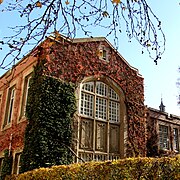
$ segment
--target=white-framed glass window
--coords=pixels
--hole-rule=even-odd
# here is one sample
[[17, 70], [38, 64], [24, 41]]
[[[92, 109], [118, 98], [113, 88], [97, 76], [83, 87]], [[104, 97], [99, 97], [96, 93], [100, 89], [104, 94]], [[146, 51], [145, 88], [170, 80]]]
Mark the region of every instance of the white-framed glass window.
[[168, 126], [163, 125], [159, 125], [159, 139], [160, 149], [169, 149], [169, 145], [168, 130]]
[[173, 142], [173, 149], [177, 151], [179, 151], [179, 145], [178, 132], [178, 128], [173, 128], [173, 137], [174, 135]]
[[10, 88], [8, 92], [7, 102], [6, 107], [6, 111], [5, 115], [4, 126], [5, 126], [11, 123], [13, 113], [13, 109], [15, 96], [15, 86], [14, 86]]
[[22, 99], [21, 112], [20, 117], [21, 117], [25, 116], [26, 108], [27, 101], [29, 89], [30, 88], [30, 84], [31, 76], [33, 75], [30, 74], [26, 76], [24, 80], [23, 94]]
[[80, 113], [88, 117], [94, 117], [100, 120], [111, 121], [115, 122], [119, 122], [120, 114], [120, 108], [119, 95], [109, 86], [103, 82], [99, 81], [93, 81], [95, 82], [91, 82], [83, 84], [81, 92], [81, 98]]
[[21, 167], [20, 164], [21, 153], [17, 153], [15, 154], [14, 163], [13, 174], [19, 174], [20, 168]]
[[81, 117], [80, 138], [80, 149], [87, 149], [100, 152], [107, 153], [111, 152], [112, 153], [119, 153], [120, 139], [120, 99], [119, 95], [110, 85], [98, 80], [94, 81], [83, 83], [80, 94], [80, 113]]

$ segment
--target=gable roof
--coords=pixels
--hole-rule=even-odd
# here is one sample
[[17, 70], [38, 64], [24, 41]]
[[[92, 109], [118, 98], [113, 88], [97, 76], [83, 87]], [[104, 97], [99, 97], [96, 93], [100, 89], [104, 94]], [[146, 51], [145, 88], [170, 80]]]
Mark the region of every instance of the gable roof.
[[60, 42], [59, 39], [59, 38], [63, 39], [65, 41], [69, 41], [71, 43], [77, 43], [94, 42], [106, 42], [117, 54], [125, 64], [133, 70], [136, 71], [137, 75], [141, 77], [143, 76], [140, 73], [139, 75], [139, 70], [136, 68], [130, 65], [123, 57], [105, 37], [98, 37], [82, 38], [75, 38], [73, 39], [59, 34], [57, 39], [55, 36], [51, 35], [49, 36], [36, 47], [33, 49], [19, 61], [14, 65], [13, 66], [12, 68], [0, 76], [0, 78], [4, 77], [7, 73], [8, 75], [10, 71], [11, 73], [11, 70], [19, 64], [25, 59], [29, 56], [35, 51], [37, 47], [48, 39], [55, 40], [53, 41]]

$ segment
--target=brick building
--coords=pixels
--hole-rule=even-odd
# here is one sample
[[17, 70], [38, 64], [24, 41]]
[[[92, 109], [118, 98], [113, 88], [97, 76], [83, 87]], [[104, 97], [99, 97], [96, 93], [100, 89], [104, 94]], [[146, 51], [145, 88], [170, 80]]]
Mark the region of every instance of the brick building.
[[[11, 150], [13, 154], [13, 164], [12, 173], [19, 173], [19, 165], [20, 155], [23, 149], [24, 132], [27, 122], [25, 115], [25, 110], [29, 87], [29, 83], [33, 69], [39, 59], [46, 59], [45, 67], [46, 67], [45, 75], [61, 79], [61, 80], [74, 83], [77, 87], [75, 92], [77, 99], [77, 111], [74, 118], [74, 144], [73, 149], [77, 156], [86, 161], [97, 160], [109, 160], [123, 158], [131, 156], [146, 156], [148, 151], [146, 147], [147, 141], [151, 139], [151, 134], [146, 139], [148, 122], [154, 122], [154, 126], [157, 134], [160, 140], [157, 144], [157, 149], [160, 148], [179, 151], [179, 136], [180, 124], [179, 117], [172, 116], [170, 120], [166, 113], [151, 109], [147, 109], [144, 105], [144, 90], [143, 77], [139, 74], [137, 69], [132, 67], [113, 47], [104, 37], [90, 38], [69, 39], [63, 36], [49, 37], [30, 53], [19, 62], [10, 70], [0, 77], [0, 164], [2, 167], [3, 159], [3, 153], [5, 149]], [[164, 138], [168, 137], [172, 142], [168, 141], [168, 146]], [[175, 134], [170, 136], [169, 131]], [[80, 161], [75, 158], [75, 162]], [[165, 132], [168, 131], [168, 136]]]

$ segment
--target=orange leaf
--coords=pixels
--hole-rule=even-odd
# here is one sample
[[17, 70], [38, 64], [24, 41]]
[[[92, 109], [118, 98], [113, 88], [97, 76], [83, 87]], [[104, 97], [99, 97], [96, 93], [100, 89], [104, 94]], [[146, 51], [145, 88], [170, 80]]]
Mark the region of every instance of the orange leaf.
[[40, 7], [42, 7], [42, 3], [38, 1], [36, 3], [36, 7], [42, 8]]
[[67, 5], [71, 3], [67, 0], [65, 2], [66, 6]]
[[121, 0], [112, 0], [112, 3], [116, 3], [117, 4], [121, 3]]

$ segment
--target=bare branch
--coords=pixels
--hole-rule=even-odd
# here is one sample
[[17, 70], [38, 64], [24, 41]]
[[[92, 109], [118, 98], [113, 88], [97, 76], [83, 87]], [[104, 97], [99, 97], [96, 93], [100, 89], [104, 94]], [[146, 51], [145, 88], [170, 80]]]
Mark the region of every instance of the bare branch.
[[[0, 64], [0, 68], [6, 69], [15, 64], [23, 56], [25, 51], [30, 50], [37, 46], [44, 38], [54, 32], [58, 32], [68, 37], [75, 38], [79, 32], [83, 36], [93, 37], [94, 33], [91, 27], [97, 27], [104, 32], [103, 36], [107, 37], [111, 35], [114, 37], [114, 43], [115, 47], [118, 47], [118, 40], [121, 32], [125, 30], [129, 39], [135, 38], [148, 52], [150, 57], [154, 60], [155, 64], [160, 59], [165, 49], [165, 36], [161, 28], [161, 22], [148, 5], [146, 0], [122, 0], [121, 2], [114, 0], [115, 1], [107, 0], [38, 0], [30, 0], [28, 5], [26, 1], [20, 0], [15, 2], [11, 0], [12, 3], [8, 2], [8, 5], [3, 9], [1, 13], [5, 11], [12, 11], [18, 13], [21, 20], [22, 24], [11, 28], [12, 32], [11, 36], [4, 37], [0, 43], [0, 48], [9, 48], [9, 52], [5, 55]], [[6, 59], [10, 59], [7, 64]]]

